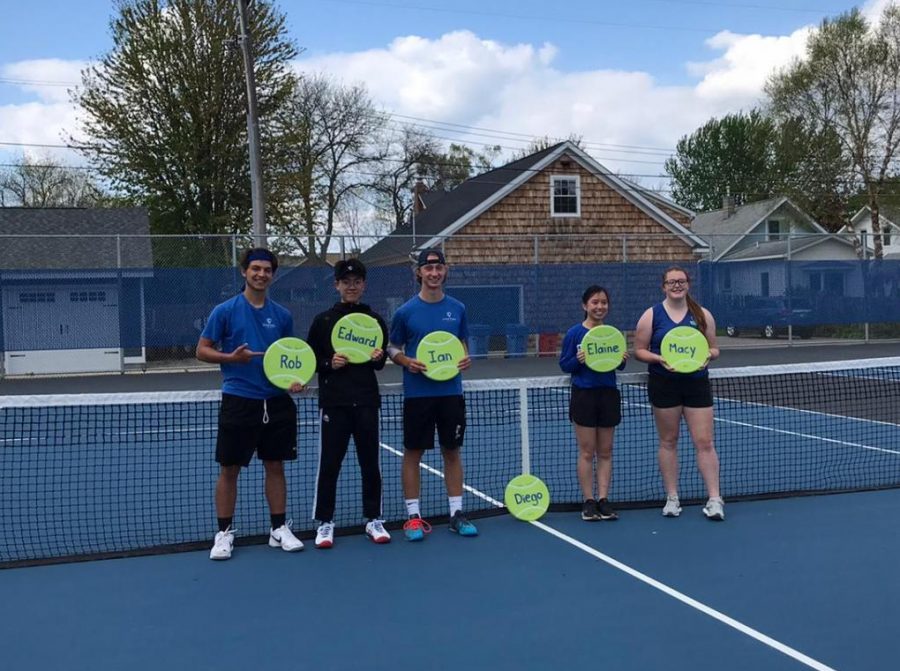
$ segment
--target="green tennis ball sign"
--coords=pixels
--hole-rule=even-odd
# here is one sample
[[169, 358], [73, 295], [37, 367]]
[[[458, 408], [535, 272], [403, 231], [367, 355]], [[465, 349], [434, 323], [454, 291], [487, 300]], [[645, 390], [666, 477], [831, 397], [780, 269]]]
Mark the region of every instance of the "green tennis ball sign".
[[426, 368], [424, 375], [430, 379], [437, 381], [444, 381], [452, 379], [459, 374], [458, 363], [465, 355], [465, 350], [460, 340], [451, 333], [444, 331], [435, 331], [426, 335], [417, 346], [415, 358], [425, 364]]
[[312, 379], [316, 369], [316, 359], [312, 348], [304, 341], [298, 338], [289, 337], [279, 339], [270, 345], [263, 358], [263, 369], [267, 378], [273, 385], [282, 389], [289, 389], [295, 382], [305, 385]]
[[364, 363], [371, 360], [372, 352], [376, 349], [381, 349], [383, 345], [383, 332], [380, 325], [376, 319], [363, 313], [351, 313], [338, 320], [333, 327], [331, 335], [331, 343], [334, 351], [347, 357], [349, 362], [355, 364]]
[[535, 476], [527, 474], [514, 477], [508, 484], [505, 490], [504, 501], [510, 513], [518, 519], [525, 521], [534, 521], [540, 518], [548, 509], [550, 502], [549, 491], [545, 483]]
[[660, 354], [668, 365], [677, 372], [684, 373], [692, 373], [703, 367], [709, 356], [709, 344], [704, 334], [700, 331], [694, 328], [686, 326], [680, 326], [672, 329], [664, 336], [660, 348]]
[[597, 372], [608, 372], [617, 368], [621, 363], [626, 352], [626, 343], [624, 335], [616, 328], [606, 325], [600, 325], [589, 330], [581, 340], [581, 347], [585, 354], [585, 365]]

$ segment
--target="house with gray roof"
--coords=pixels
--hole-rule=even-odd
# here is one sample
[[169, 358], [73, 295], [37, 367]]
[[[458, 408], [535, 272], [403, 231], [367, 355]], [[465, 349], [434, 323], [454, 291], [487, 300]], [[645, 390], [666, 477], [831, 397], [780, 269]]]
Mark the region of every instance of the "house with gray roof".
[[784, 295], [791, 288], [801, 288], [811, 292], [828, 291], [842, 295], [850, 288], [850, 266], [842, 265], [842, 261], [853, 261], [857, 258], [852, 241], [846, 236], [831, 234], [788, 198], [782, 196], [735, 207], [726, 202], [722, 209], [697, 214], [692, 223], [692, 230], [706, 241], [710, 250], [709, 260], [715, 264], [715, 290], [718, 295], [729, 295], [763, 297]]
[[12, 208], [0, 208], [0, 349], [3, 353], [3, 372], [8, 375], [120, 371], [126, 363], [141, 363], [145, 360], [143, 312], [145, 281], [154, 274], [147, 210], [140, 208]]
[[[883, 254], [883, 259], [900, 259], [900, 209], [890, 205], [880, 205], [879, 210], [879, 226], [882, 234]], [[856, 212], [844, 230], [862, 241], [864, 238], [867, 257], [871, 257], [874, 252], [874, 243], [872, 231], [872, 216], [870, 207], [866, 205]]]

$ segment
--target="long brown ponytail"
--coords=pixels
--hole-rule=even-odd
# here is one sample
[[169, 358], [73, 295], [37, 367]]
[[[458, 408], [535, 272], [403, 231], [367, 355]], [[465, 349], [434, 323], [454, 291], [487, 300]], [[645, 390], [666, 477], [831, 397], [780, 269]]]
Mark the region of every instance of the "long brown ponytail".
[[[705, 335], [707, 327], [705, 315], [702, 308], [690, 295], [689, 290], [685, 295], [686, 300], [689, 311], [701, 332]], [[686, 270], [678, 266], [671, 266], [664, 271], [663, 276], [663, 283], [665, 286], [666, 276], [671, 272], [679, 272], [683, 273], [688, 281], [688, 286], [690, 286], [690, 276]]]

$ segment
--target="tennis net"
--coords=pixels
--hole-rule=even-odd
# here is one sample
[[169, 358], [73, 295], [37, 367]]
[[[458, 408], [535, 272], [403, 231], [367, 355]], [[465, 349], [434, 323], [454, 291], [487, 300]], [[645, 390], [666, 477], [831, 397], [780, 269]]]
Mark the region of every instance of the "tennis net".
[[[0, 567], [207, 547], [215, 530], [213, 489], [219, 470], [213, 460], [220, 392], [169, 392], [133, 394], [95, 394], [0, 397]], [[840, 362], [711, 370], [718, 456], [725, 500], [900, 487], [900, 358]], [[465, 509], [475, 515], [501, 510], [506, 482], [522, 472], [531, 472], [547, 482], [556, 509], [579, 506], [581, 497], [575, 474], [577, 451], [568, 415], [569, 379], [565, 377], [465, 381], [468, 421], [463, 452], [466, 471]], [[657, 505], [664, 497], [656, 461], [657, 437], [646, 395], [645, 374], [619, 374], [624, 419], [616, 431], [611, 498], [619, 508]], [[301, 536], [315, 530], [311, 517], [318, 461], [318, 410], [314, 390], [297, 397], [299, 460], [287, 464], [289, 515]], [[400, 480], [402, 445], [402, 392], [397, 386], [382, 387], [381, 436], [385, 518], [396, 523], [406, 518]], [[240, 539], [249, 542], [266, 537], [269, 523], [263, 490], [263, 468], [254, 463], [241, 476], [234, 526]], [[358, 469], [352, 447], [343, 466], [338, 492], [336, 524], [351, 531], [362, 524]], [[423, 515], [435, 520], [448, 512], [439, 452], [427, 452], [421, 472]], [[685, 427], [679, 440], [682, 500], [701, 500], [705, 494]]]

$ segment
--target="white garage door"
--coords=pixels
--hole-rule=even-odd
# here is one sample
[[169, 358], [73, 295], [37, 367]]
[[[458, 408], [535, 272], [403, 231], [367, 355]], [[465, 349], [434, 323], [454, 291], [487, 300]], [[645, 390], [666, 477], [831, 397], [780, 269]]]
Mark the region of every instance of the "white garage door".
[[5, 355], [3, 368], [8, 375], [119, 371], [122, 367], [122, 354], [119, 341], [119, 312], [117, 287], [113, 285], [73, 285], [58, 286], [6, 287], [3, 293]]

